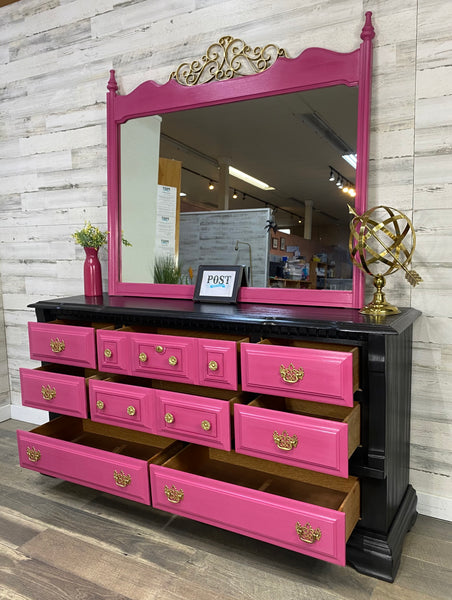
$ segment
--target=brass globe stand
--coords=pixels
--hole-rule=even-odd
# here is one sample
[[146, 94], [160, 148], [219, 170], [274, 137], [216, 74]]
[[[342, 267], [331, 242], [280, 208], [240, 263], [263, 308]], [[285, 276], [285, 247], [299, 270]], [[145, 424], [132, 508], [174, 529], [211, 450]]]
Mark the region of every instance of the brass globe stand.
[[[401, 313], [398, 308], [386, 301], [384, 292], [382, 290], [386, 282], [385, 276], [403, 268], [405, 272], [405, 277], [413, 287], [423, 280], [417, 272], [408, 268], [416, 245], [416, 239], [414, 229], [410, 220], [403, 213], [386, 206], [378, 206], [370, 209], [360, 216], [348, 204], [349, 212], [355, 216], [350, 223], [350, 230], [349, 249], [353, 264], [366, 273], [373, 276], [376, 291], [371, 302], [361, 309], [360, 313], [378, 317]], [[374, 220], [372, 217], [376, 211], [384, 211], [389, 216], [381, 221]], [[375, 274], [371, 268], [376, 264], [379, 271], [383, 263], [387, 268], [384, 273], [379, 272]], [[411, 237], [411, 248], [407, 248], [406, 239], [409, 233]]]

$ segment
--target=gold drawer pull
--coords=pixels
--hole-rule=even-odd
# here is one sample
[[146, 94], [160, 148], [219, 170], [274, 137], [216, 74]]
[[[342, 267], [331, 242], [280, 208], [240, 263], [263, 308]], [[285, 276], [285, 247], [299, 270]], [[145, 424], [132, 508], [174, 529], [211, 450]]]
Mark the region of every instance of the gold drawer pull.
[[26, 451], [28, 458], [30, 461], [35, 463], [39, 461], [41, 457], [41, 454], [39, 450], [37, 450], [33, 447], [27, 447]]
[[99, 410], [103, 410], [105, 406], [104, 402], [100, 400], [99, 399], [96, 403], [96, 406]]
[[105, 348], [104, 352], [104, 356], [107, 358], [111, 358], [112, 356], [112, 350], [108, 348]]
[[155, 351], [160, 354], [164, 352], [164, 348], [162, 346], [158, 345], [155, 347]]
[[297, 520], [296, 527], [296, 531], [298, 536], [301, 541], [311, 544], [321, 539], [321, 530], [318, 528], [314, 530], [308, 522], [303, 527]]
[[275, 430], [273, 434], [273, 439], [277, 447], [282, 450], [289, 451], [297, 447], [298, 443], [298, 439], [296, 435], [290, 436], [288, 435], [287, 431], [284, 430], [282, 434], [280, 434]]
[[164, 417], [165, 422], [169, 424], [173, 423], [175, 419], [174, 415], [170, 413], [166, 413]]
[[304, 375], [304, 371], [303, 368], [296, 369], [292, 361], [287, 368], [281, 363], [280, 369], [280, 373], [281, 377], [285, 382], [290, 383], [295, 383], [302, 380]]
[[50, 385], [45, 386], [44, 384], [41, 388], [41, 391], [43, 399], [47, 400], [51, 400], [55, 398], [56, 396], [56, 389], [51, 387]]
[[127, 409], [127, 414], [130, 416], [134, 416], [136, 413], [136, 408], [133, 406], [128, 406]]
[[166, 495], [169, 502], [177, 504], [178, 503], [183, 499], [184, 495], [183, 489], [177, 490], [174, 484], [170, 489], [169, 487], [165, 485], [164, 492], [165, 490], [165, 495]]
[[169, 364], [172, 366], [173, 366], [177, 365], [178, 361], [177, 357], [175, 356], [170, 356], [168, 360]]
[[50, 341], [50, 345], [52, 352], [57, 353], [61, 352], [65, 350], [65, 344], [64, 340], [59, 340], [59, 338], [55, 338], [57, 339], [51, 339]]
[[211, 424], [208, 420], [204, 420], [201, 422], [201, 426], [204, 431], [209, 431], [211, 428]]
[[147, 354], [143, 352], [142, 351], [139, 355], [139, 358], [140, 362], [146, 362], [148, 359]]
[[218, 364], [215, 360], [211, 360], [208, 364], [208, 366], [209, 370], [214, 371], [218, 370]]
[[117, 486], [123, 488], [127, 487], [131, 482], [131, 478], [130, 474], [125, 474], [123, 470], [119, 471], [114, 470], [114, 479]]

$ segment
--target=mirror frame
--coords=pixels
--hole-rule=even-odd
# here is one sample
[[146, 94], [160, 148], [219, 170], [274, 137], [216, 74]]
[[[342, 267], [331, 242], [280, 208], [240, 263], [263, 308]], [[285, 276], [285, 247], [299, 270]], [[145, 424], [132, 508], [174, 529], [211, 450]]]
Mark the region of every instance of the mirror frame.
[[[151, 115], [263, 97], [337, 85], [358, 86], [357, 145], [357, 157], [355, 210], [360, 215], [367, 209], [367, 191], [372, 57], [372, 41], [375, 35], [371, 20], [372, 12], [366, 12], [365, 23], [361, 33], [362, 42], [357, 49], [349, 53], [340, 53], [321, 48], [309, 48], [293, 59], [279, 56], [272, 66], [261, 73], [191, 86], [180, 85], [174, 78], [162, 85], [149, 80], [141, 84], [127, 95], [119, 95], [114, 70], [110, 71], [107, 98], [107, 165], [109, 242], [108, 246], [109, 290], [110, 295], [184, 299], [192, 299], [195, 285], [121, 282], [120, 277], [121, 235], [120, 186], [120, 125], [130, 119]], [[329, 290], [262, 288], [240, 288], [238, 302], [358, 308], [364, 304], [364, 274], [354, 266], [352, 290]]]

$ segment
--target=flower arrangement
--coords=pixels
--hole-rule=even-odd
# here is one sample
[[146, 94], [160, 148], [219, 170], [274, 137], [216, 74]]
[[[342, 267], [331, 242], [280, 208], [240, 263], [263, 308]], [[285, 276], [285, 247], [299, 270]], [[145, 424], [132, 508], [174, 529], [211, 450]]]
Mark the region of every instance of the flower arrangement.
[[[76, 243], [84, 247], [89, 247], [98, 249], [107, 243], [108, 239], [108, 231], [102, 231], [97, 227], [93, 225], [87, 220], [83, 229], [73, 232], [72, 237], [75, 239]], [[122, 243], [126, 246], [131, 246], [131, 243], [127, 241], [123, 236], [122, 239]]]

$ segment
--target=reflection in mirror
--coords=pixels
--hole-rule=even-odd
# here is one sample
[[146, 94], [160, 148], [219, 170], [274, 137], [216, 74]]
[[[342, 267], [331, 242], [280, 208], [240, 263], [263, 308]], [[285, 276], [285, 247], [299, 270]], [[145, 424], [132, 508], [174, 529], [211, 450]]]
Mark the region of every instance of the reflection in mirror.
[[[352, 267], [348, 252], [349, 220], [348, 203], [352, 205], [356, 171], [342, 156], [357, 154], [358, 88], [338, 85], [329, 87], [131, 119], [120, 125], [120, 200], [121, 230], [132, 246], [122, 248], [121, 281], [136, 283], [194, 283], [199, 264], [245, 264], [249, 286], [352, 290]], [[268, 185], [266, 189], [245, 181], [229, 171], [231, 166]]]

